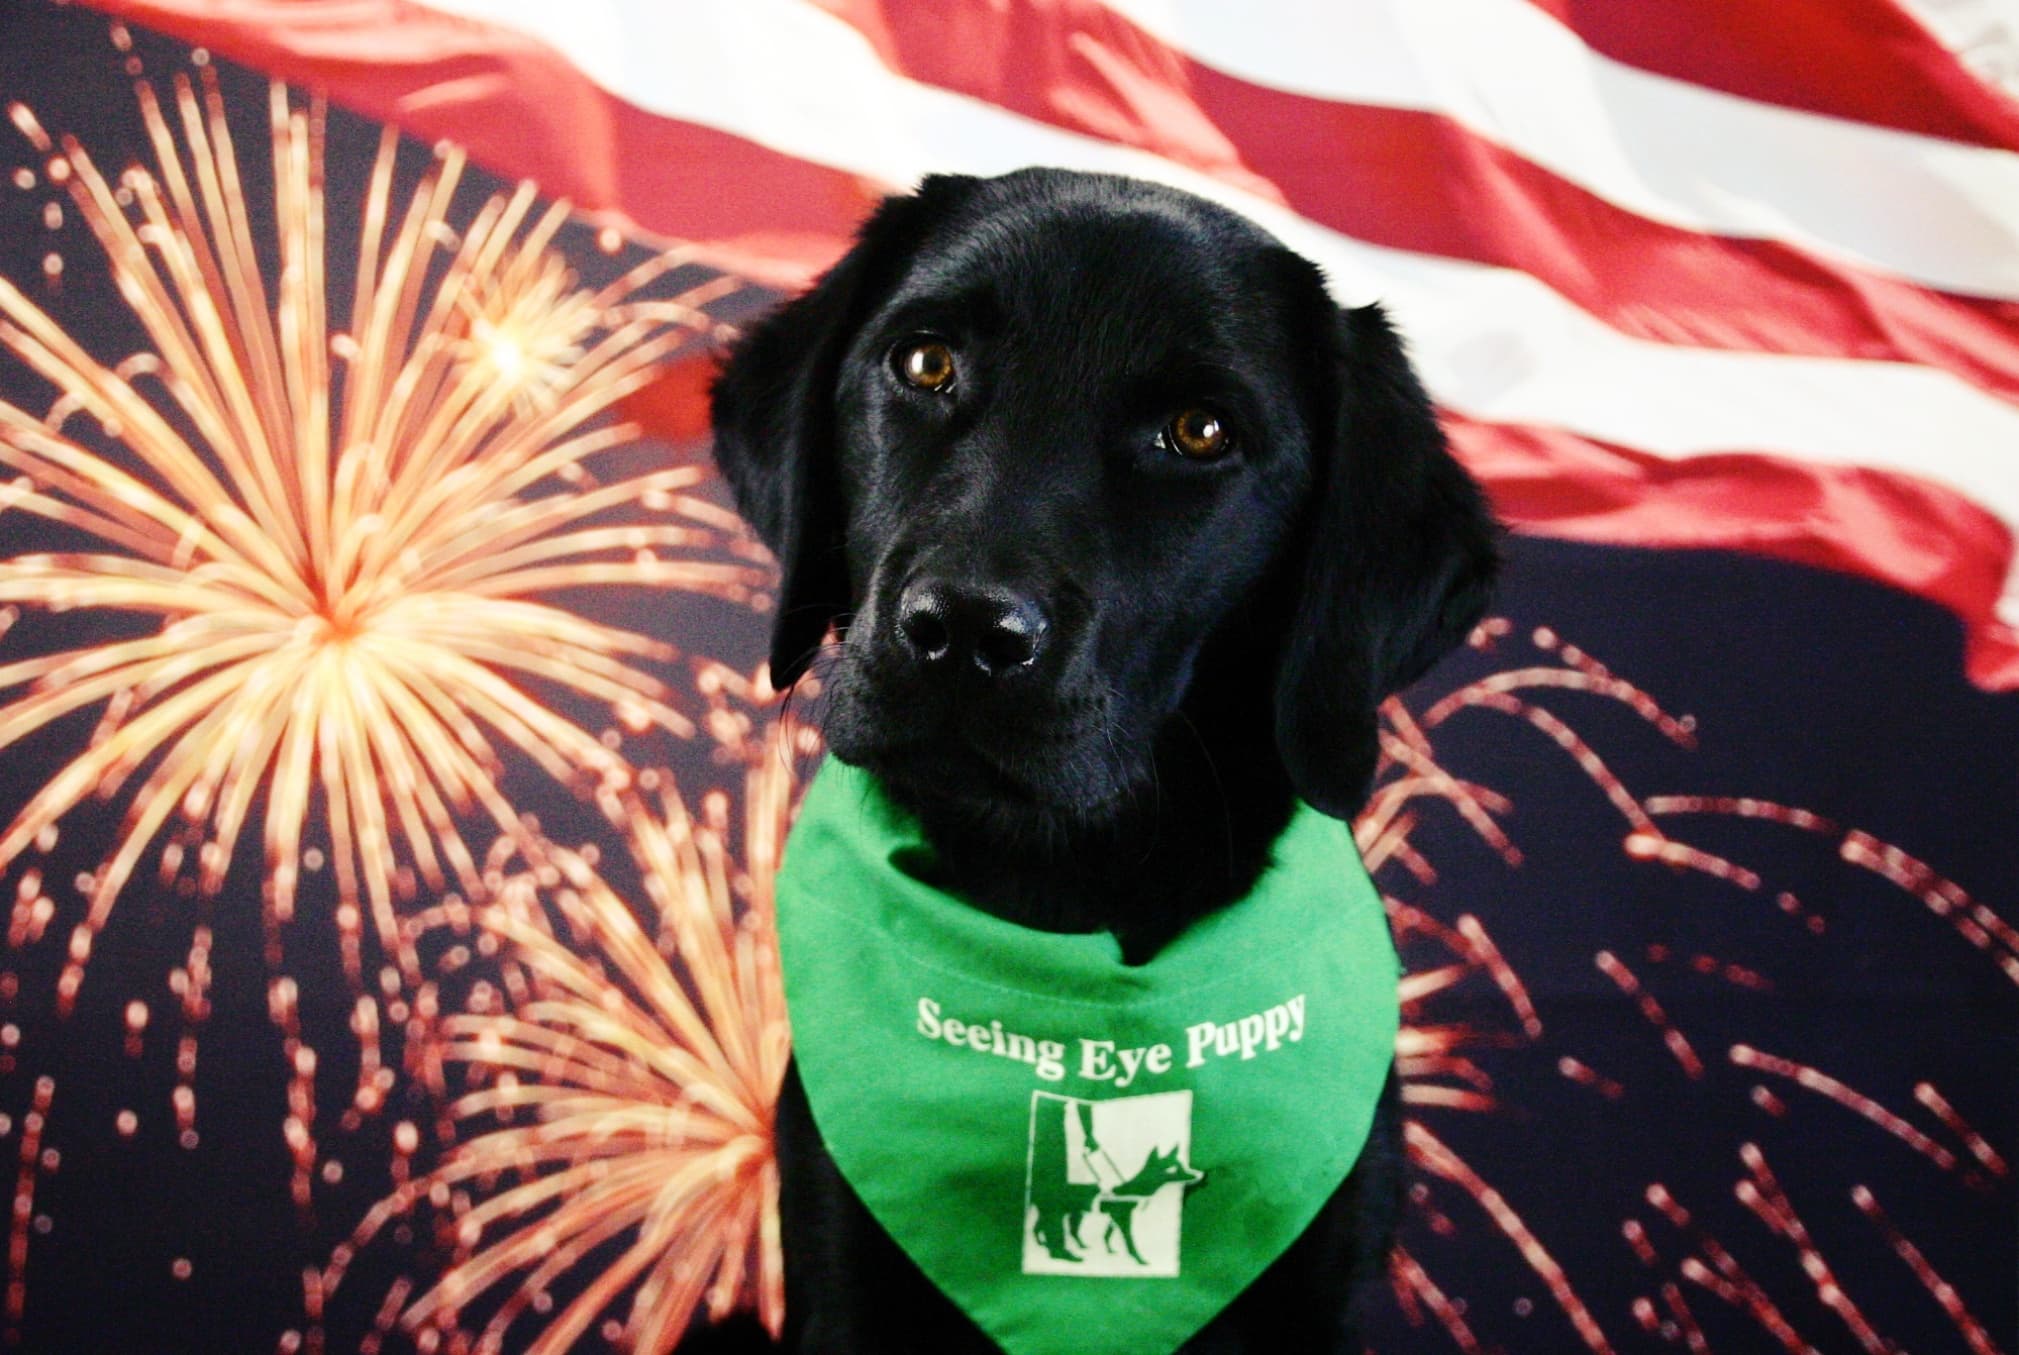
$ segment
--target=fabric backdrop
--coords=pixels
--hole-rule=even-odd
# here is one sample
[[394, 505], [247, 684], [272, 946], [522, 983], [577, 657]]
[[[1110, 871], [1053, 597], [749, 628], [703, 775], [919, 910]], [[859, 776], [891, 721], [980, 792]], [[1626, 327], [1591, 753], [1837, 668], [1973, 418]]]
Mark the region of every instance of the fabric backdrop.
[[1453, 440], [1516, 532], [1495, 620], [1386, 713], [1384, 773], [1358, 832], [1401, 944], [1413, 1197], [1374, 1339], [1379, 1351], [2015, 1351], [2019, 1341], [2019, 830], [2019, 107], [1954, 52], [1996, 66], [1995, 22], [1934, 5], [1942, 36], [1888, 0], [1680, 0], [1658, 7], [1506, 0], [1231, 5], [1143, 0], [307, 3], [5, 0], [0, 14], [0, 788], [0, 1158], [16, 1173], [0, 1337], [30, 1352], [673, 1348], [693, 1315], [778, 1317], [765, 1116], [786, 1046], [767, 925], [771, 866], [817, 740], [762, 682], [771, 575], [707, 465], [702, 389], [734, 328], [829, 264], [875, 198], [929, 173], [1061, 164], [1162, 178], [1248, 212], [1325, 266], [1341, 301], [1384, 300], [1409, 340]]

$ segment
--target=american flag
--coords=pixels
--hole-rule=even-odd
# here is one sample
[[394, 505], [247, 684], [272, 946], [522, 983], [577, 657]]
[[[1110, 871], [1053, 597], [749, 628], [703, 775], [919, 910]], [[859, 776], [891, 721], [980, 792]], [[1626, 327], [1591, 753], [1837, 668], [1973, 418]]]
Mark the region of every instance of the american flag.
[[1399, 320], [1457, 447], [1521, 531], [1584, 541], [1743, 550], [1851, 572], [1936, 600], [1963, 621], [1969, 677], [1994, 691], [2019, 684], [2019, 104], [1976, 74], [1914, 14], [1889, 0], [1668, 0], [1659, 6], [1583, 0], [1105, 0], [570, 0], [361, 0], [308, 4], [271, 0], [102, 0], [102, 7], [298, 83], [419, 135], [458, 140], [478, 161], [641, 235], [694, 241], [725, 267], [788, 288], [835, 260], [870, 204], [932, 172], [996, 173], [1035, 163], [1120, 172], [1172, 183], [1246, 212], [1325, 267], [1342, 302], [1384, 301]]

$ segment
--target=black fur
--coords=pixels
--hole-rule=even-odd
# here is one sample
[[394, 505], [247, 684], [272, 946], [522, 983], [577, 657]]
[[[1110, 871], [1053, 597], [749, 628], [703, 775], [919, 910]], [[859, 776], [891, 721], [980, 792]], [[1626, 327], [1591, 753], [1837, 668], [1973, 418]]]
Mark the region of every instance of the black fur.
[[[852, 252], [809, 292], [757, 326], [734, 352], [715, 388], [717, 456], [747, 516], [783, 565], [772, 669], [782, 687], [814, 665], [823, 681], [823, 722], [833, 755], [872, 770], [925, 825], [949, 887], [979, 907], [1035, 928], [1114, 931], [1132, 961], [1147, 959], [1190, 921], [1246, 892], [1299, 797], [1341, 818], [1363, 802], [1376, 764], [1376, 705], [1459, 641], [1483, 613], [1495, 566], [1494, 527], [1475, 484], [1450, 456], [1395, 335], [1378, 308], [1340, 310], [1314, 267], [1238, 216], [1174, 190], [1113, 177], [1033, 169], [993, 180], [937, 177], [878, 209]], [[885, 1237], [832, 1166], [790, 1074], [779, 1109], [790, 1348], [813, 1352], [984, 1352], [994, 1349]], [[1380, 1269], [1399, 1201], [1399, 1134], [1393, 1082], [1361, 1163], [1297, 1243], [1186, 1351], [1354, 1351], [1353, 1294]], [[1165, 429], [1182, 409], [1204, 407], [1232, 433], [1232, 451], [1204, 464], [1178, 456]], [[923, 337], [952, 351], [955, 377], [940, 391], [907, 384], [892, 357]], [[1007, 662], [983, 663], [989, 640], [1013, 643]]]

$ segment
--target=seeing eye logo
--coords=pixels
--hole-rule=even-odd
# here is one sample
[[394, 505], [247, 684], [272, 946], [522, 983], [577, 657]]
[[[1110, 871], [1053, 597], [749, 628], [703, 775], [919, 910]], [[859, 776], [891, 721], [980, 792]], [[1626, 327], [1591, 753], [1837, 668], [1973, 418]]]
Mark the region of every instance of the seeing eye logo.
[[1138, 1278], [1179, 1275], [1183, 1202], [1189, 1190], [1203, 1181], [1205, 1173], [1190, 1166], [1192, 1093], [1188, 1090], [1094, 1101], [1038, 1091], [1031, 1098], [1022, 1272], [1032, 1274]]

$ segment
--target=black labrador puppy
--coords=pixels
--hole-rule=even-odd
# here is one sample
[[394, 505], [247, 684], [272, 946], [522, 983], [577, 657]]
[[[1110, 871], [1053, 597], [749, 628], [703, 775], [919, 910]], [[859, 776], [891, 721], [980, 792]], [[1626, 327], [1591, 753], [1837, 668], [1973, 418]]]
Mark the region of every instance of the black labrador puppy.
[[[977, 907], [1035, 929], [1113, 932], [1132, 962], [1150, 957], [1189, 923], [1245, 893], [1299, 798], [1342, 819], [1362, 805], [1377, 763], [1376, 705], [1462, 639], [1483, 613], [1496, 563], [1495, 528], [1475, 484], [1449, 454], [1396, 336], [1378, 308], [1340, 309], [1314, 266], [1238, 215], [1176, 190], [1116, 177], [1029, 169], [993, 180], [938, 176], [880, 206], [848, 255], [809, 292], [756, 325], [733, 352], [713, 391], [717, 456], [743, 511], [784, 567], [770, 671], [781, 689], [820, 663], [832, 755], [876, 774], [937, 848], [947, 887]], [[827, 1157], [796, 1075], [788, 1074], [777, 1115], [790, 1349], [952, 1355], [996, 1349], [885, 1235]], [[1190, 1352], [1355, 1351], [1354, 1292], [1381, 1270], [1399, 1202], [1400, 1150], [1393, 1076], [1362, 1159], [1301, 1239], [1183, 1349]]]

